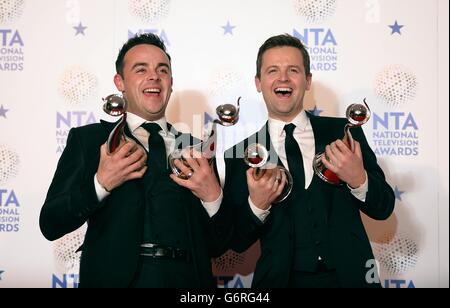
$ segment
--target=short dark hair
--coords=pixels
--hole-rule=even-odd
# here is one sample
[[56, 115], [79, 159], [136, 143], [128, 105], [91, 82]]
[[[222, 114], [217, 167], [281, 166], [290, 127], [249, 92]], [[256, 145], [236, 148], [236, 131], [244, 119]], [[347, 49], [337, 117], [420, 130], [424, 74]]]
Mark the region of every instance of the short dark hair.
[[261, 76], [262, 58], [264, 53], [271, 48], [287, 46], [294, 47], [300, 50], [303, 56], [303, 62], [305, 70], [306, 76], [308, 76], [311, 74], [310, 67], [310, 58], [307, 50], [304, 44], [297, 38], [288, 34], [283, 34], [281, 35], [273, 36], [266, 40], [263, 44], [259, 49], [256, 64], [256, 77], [260, 78]]
[[132, 48], [138, 45], [144, 44], [151, 45], [155, 46], [161, 49], [167, 56], [170, 62], [172, 57], [167, 53], [165, 44], [157, 35], [150, 33], [143, 33], [145, 34], [136, 35], [128, 40], [122, 47], [119, 52], [117, 59], [115, 63], [116, 68], [116, 72], [123, 77], [124, 58], [127, 52]]

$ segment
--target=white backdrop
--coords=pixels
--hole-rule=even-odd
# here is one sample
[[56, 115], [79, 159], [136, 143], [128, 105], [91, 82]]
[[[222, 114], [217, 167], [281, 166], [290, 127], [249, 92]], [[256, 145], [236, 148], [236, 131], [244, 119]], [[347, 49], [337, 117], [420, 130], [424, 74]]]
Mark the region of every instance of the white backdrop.
[[[296, 35], [309, 46], [312, 59], [313, 88], [306, 98], [306, 108], [324, 116], [345, 116], [345, 107], [366, 97], [374, 115], [363, 129], [397, 195], [395, 214], [386, 222], [376, 222], [363, 217], [381, 270], [382, 285], [386, 287], [448, 287], [448, 208], [449, 204], [448, 159], [448, 0], [231, 0], [225, 1], [189, 0], [0, 0], [0, 287], [77, 287], [78, 256], [73, 252], [83, 240], [83, 229], [53, 243], [46, 241], [40, 233], [38, 223], [39, 212], [70, 128], [101, 120], [116, 120], [103, 114], [101, 98], [116, 92], [113, 81], [115, 59], [121, 45], [134, 33], [154, 32], [165, 40], [173, 60], [174, 90], [168, 110], [168, 118], [178, 129], [200, 135], [204, 123], [213, 116], [216, 105], [235, 102], [241, 95], [241, 116], [238, 124], [230, 128], [220, 128], [218, 154], [257, 130], [266, 120], [265, 106], [254, 85], [255, 63], [258, 48], [269, 36], [284, 33]], [[258, 253], [258, 245], [241, 255], [231, 252], [215, 261], [214, 270], [220, 287], [246, 287], [250, 285], [254, 263]]]

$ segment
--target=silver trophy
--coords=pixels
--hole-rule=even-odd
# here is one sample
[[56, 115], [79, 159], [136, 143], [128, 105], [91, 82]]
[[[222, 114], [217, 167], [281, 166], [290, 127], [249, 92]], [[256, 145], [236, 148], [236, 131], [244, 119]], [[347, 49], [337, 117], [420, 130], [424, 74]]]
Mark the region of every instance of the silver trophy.
[[[221, 105], [216, 108], [216, 111], [218, 118], [213, 121], [211, 131], [202, 141], [194, 145], [188, 146], [181, 149], [176, 149], [169, 155], [168, 160], [173, 173], [182, 179], [189, 179], [192, 175], [193, 171], [185, 159], [183, 155], [189, 155], [195, 158], [203, 157], [208, 159], [209, 164], [212, 164], [215, 155], [217, 136], [217, 124], [224, 126], [231, 126], [237, 123], [239, 118], [240, 102], [241, 97], [239, 97], [237, 101], [237, 107], [231, 104], [227, 104]], [[175, 162], [176, 160], [180, 160], [185, 166], [192, 171], [185, 175], [180, 169], [176, 167]]]
[[269, 154], [265, 146], [258, 143], [255, 143], [248, 146], [244, 154], [244, 160], [247, 165], [251, 167], [256, 169], [253, 175], [255, 180], [259, 180], [265, 173], [269, 169], [273, 169], [277, 168], [282, 174], [282, 178], [276, 179], [281, 183], [282, 179], [285, 178], [285, 183], [283, 189], [281, 193], [274, 202], [275, 204], [284, 201], [288, 197], [292, 190], [293, 186], [293, 180], [292, 176], [288, 170], [284, 167], [272, 164], [268, 164]]
[[[349, 148], [354, 153], [354, 140], [350, 132], [350, 128], [362, 126], [364, 124], [368, 121], [371, 115], [371, 112], [366, 102], [366, 99], [363, 99], [364, 104], [352, 104], [347, 107], [346, 113], [346, 117], [349, 123], [346, 124], [344, 128], [344, 136], [342, 140]], [[314, 158], [313, 163], [313, 168], [316, 174], [323, 180], [328, 183], [335, 185], [342, 185], [343, 183], [336, 174], [325, 167], [321, 160], [323, 155], [326, 153], [322, 152], [317, 154]]]
[[121, 119], [116, 125], [109, 135], [107, 142], [107, 148], [109, 153], [113, 153], [119, 146], [121, 141], [125, 141], [126, 137], [124, 132], [124, 128], [126, 124], [126, 115], [127, 103], [125, 99], [122, 94], [113, 94], [102, 99], [104, 102], [103, 109], [106, 114], [113, 116], [118, 116], [122, 115]]

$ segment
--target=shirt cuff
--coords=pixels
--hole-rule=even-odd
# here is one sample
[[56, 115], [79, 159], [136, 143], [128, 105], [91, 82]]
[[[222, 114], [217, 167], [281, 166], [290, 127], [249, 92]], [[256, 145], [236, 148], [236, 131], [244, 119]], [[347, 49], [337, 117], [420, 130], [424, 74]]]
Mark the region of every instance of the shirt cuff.
[[248, 199], [248, 202], [253, 213], [260, 221], [264, 223], [270, 213], [269, 209], [270, 211], [271, 206], [269, 206], [269, 208], [265, 210], [263, 210], [255, 206], [250, 197], [249, 195]]
[[210, 217], [214, 216], [219, 210], [223, 197], [223, 193], [222, 188], [219, 196], [217, 200], [210, 202], [205, 202], [201, 200], [203, 206], [207, 212]]
[[368, 176], [366, 170], [365, 173], [366, 178], [364, 183], [358, 187], [354, 189], [352, 188], [348, 185], [347, 186], [350, 190], [353, 195], [359, 200], [363, 202], [365, 202], [367, 191], [368, 193]]
[[110, 193], [99, 183], [97, 177], [97, 173], [96, 175], [95, 173], [94, 180], [95, 189], [98, 201], [100, 202], [107, 197]]

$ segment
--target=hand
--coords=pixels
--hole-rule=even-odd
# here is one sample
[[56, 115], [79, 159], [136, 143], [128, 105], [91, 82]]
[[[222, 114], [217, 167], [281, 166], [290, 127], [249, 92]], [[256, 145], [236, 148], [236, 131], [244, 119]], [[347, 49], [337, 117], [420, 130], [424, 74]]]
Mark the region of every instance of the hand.
[[117, 149], [112, 153], [110, 155], [107, 151], [107, 145], [103, 144], [100, 149], [100, 160], [97, 172], [97, 179], [100, 185], [102, 185], [107, 191], [111, 191], [115, 188], [120, 186], [125, 182], [129, 180], [141, 178], [145, 173], [147, 169], [146, 163], [147, 159], [147, 155], [144, 149], [133, 141], [126, 141], [121, 143]]
[[354, 151], [353, 153], [342, 140], [336, 140], [336, 141], [327, 146], [325, 150], [325, 155], [322, 156], [322, 162], [328, 169], [336, 174], [340, 179], [348, 184], [351, 188], [356, 188], [362, 185], [366, 179], [366, 175], [363, 163], [362, 154], [359, 142], [354, 141]]
[[255, 206], [263, 210], [268, 209], [273, 202], [277, 199], [282, 192], [286, 181], [286, 175], [277, 168], [268, 169], [260, 170], [265, 172], [263, 173], [265, 174], [256, 176], [257, 169], [253, 168], [249, 168], [246, 173], [247, 179], [247, 183], [251, 200]]
[[175, 160], [175, 166], [179, 169], [186, 175], [190, 175], [187, 180], [179, 178], [174, 174], [170, 175], [171, 179], [176, 183], [181, 186], [191, 190], [193, 194], [204, 202], [212, 202], [217, 200], [221, 193], [221, 188], [213, 169], [210, 165], [207, 158], [201, 156], [201, 153], [195, 151], [192, 153], [184, 153], [183, 156], [189, 166], [187, 166], [180, 160]]

